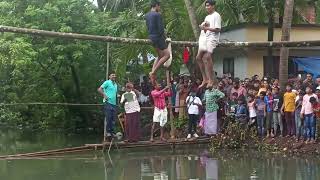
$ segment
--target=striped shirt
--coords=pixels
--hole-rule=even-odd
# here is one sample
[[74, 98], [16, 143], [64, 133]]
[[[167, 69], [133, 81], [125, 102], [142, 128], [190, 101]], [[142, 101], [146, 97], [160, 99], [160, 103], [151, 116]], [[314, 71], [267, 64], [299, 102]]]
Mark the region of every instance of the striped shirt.
[[153, 90], [151, 93], [152, 98], [153, 96], [154, 106], [161, 110], [166, 108], [166, 105], [165, 98], [171, 96], [172, 94], [172, 92], [171, 91], [165, 92], [166, 91]]

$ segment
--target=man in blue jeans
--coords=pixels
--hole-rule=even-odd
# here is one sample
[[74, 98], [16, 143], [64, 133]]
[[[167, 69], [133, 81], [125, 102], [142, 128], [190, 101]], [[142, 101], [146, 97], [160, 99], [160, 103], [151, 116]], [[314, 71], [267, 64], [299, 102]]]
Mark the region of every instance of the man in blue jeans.
[[103, 96], [104, 110], [105, 115], [107, 120], [106, 131], [106, 136], [109, 138], [113, 136], [114, 136], [114, 131], [115, 121], [117, 113], [117, 83], [115, 82], [116, 78], [116, 74], [113, 72], [112, 71], [109, 75], [109, 80], [107, 80], [98, 88], [98, 92]]

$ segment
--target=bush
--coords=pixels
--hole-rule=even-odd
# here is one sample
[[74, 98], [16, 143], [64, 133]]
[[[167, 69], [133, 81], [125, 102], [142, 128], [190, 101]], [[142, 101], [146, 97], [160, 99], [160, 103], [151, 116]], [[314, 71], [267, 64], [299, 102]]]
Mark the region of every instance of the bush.
[[240, 149], [253, 148], [258, 150], [262, 150], [271, 149], [271, 147], [265, 143], [261, 142], [257, 134], [256, 128], [253, 127], [249, 129], [247, 126], [235, 121], [231, 118], [228, 118], [224, 120], [227, 121], [225, 129], [223, 129], [223, 133], [218, 135], [214, 137], [216, 138], [212, 138], [210, 151], [214, 151], [217, 149]]

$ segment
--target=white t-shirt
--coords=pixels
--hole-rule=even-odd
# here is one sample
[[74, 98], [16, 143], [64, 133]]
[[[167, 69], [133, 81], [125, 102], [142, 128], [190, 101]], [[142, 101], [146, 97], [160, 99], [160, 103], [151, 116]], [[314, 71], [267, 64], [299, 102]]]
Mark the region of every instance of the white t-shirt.
[[[221, 29], [221, 17], [219, 13], [215, 11], [215, 12], [209, 15], [207, 15], [204, 21], [205, 22], [210, 25], [209, 26], [209, 27], [215, 29]], [[206, 37], [210, 37], [210, 36], [214, 37], [218, 42], [220, 37], [220, 32], [214, 32], [207, 30], [209, 31], [204, 32], [204, 30], [202, 30], [201, 33], [202, 37], [204, 34]]]
[[193, 114], [198, 115], [199, 113], [199, 107], [196, 105], [194, 104], [198, 104], [202, 105], [202, 103], [200, 99], [201, 98], [196, 97], [188, 96], [186, 100], [188, 110], [188, 114]]
[[126, 92], [123, 94], [122, 95], [120, 102], [121, 103], [123, 103], [126, 99], [125, 105], [124, 103], [125, 112], [128, 113], [140, 112], [140, 107], [136, 94], [135, 95], [134, 91], [130, 91], [132, 92]]

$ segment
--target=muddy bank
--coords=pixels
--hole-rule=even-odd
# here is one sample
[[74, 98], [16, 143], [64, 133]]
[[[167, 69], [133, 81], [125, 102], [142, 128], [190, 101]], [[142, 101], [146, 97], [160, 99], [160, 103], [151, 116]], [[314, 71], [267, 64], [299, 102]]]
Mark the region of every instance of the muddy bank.
[[261, 142], [273, 147], [272, 148], [276, 151], [274, 152], [279, 152], [283, 153], [301, 155], [320, 155], [320, 145], [319, 140], [315, 143], [306, 143], [302, 141], [297, 142], [295, 138], [291, 137], [278, 137], [276, 138], [271, 138], [265, 139]]

